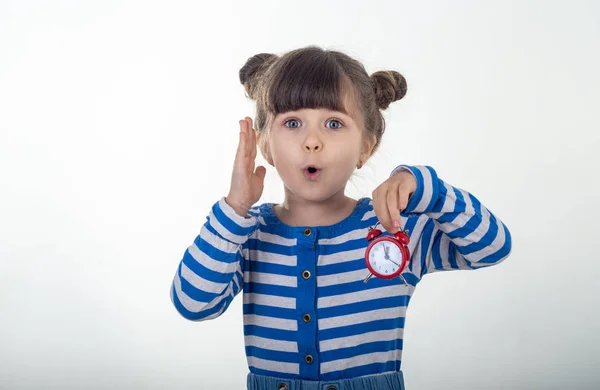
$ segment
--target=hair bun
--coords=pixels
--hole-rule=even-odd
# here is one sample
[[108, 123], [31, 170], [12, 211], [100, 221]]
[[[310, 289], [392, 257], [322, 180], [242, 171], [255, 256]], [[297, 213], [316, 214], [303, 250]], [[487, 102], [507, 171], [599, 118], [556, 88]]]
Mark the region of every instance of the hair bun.
[[239, 71], [239, 78], [240, 82], [244, 87], [248, 96], [249, 97], [255, 100], [260, 77], [272, 62], [278, 57], [274, 54], [268, 53], [259, 53], [247, 59], [246, 63], [244, 65]]
[[405, 78], [398, 72], [391, 70], [385, 71], [377, 71], [370, 76], [374, 86], [376, 105], [377, 103], [378, 108], [384, 110], [393, 102], [402, 99], [405, 95], [407, 91], [407, 84]]

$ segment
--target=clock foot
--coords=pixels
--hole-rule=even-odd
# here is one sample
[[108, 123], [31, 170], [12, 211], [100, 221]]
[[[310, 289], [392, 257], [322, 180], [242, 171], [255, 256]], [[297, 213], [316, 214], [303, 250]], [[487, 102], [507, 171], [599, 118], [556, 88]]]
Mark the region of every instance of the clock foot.
[[401, 273], [399, 276], [399, 277], [403, 282], [407, 287], [408, 285], [408, 284], [405, 279], [402, 275]]

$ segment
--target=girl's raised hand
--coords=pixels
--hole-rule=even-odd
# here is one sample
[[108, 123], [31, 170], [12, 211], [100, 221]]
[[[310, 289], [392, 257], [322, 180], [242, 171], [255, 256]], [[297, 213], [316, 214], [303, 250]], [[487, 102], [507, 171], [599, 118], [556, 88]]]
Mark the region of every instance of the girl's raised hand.
[[252, 119], [246, 116], [245, 119], [239, 121], [240, 125], [239, 142], [234, 164], [232, 175], [230, 190], [225, 200], [234, 209], [238, 215], [246, 217], [249, 209], [260, 199], [263, 191], [266, 171], [265, 166], [259, 166], [255, 168], [255, 161], [257, 154], [256, 132], [252, 127]]

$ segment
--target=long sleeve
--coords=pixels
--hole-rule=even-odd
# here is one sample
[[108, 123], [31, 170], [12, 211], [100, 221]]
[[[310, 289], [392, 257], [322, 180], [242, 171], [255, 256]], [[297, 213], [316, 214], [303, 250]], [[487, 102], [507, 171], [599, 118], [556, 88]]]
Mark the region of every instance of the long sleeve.
[[180, 314], [187, 319], [197, 321], [212, 319], [221, 315], [229, 306], [235, 296], [242, 290], [244, 253], [249, 236], [255, 231], [258, 225], [258, 220], [255, 216], [241, 217], [228, 205], [223, 197], [213, 205], [205, 223], [193, 243], [186, 250], [180, 262], [173, 280], [170, 294], [172, 303]]
[[[450, 185], [438, 177], [436, 172], [431, 166], [415, 166], [401, 165], [393, 170], [391, 176], [402, 170], [410, 171], [417, 180], [417, 188], [410, 198], [406, 208], [401, 214], [407, 220], [405, 228], [411, 232], [411, 242], [414, 246], [411, 258], [411, 272], [420, 277], [428, 273], [446, 270], [470, 270], [495, 265], [507, 258], [511, 251], [511, 236], [507, 227], [474, 196], [468, 192]], [[413, 232], [421, 235], [417, 243], [413, 243]], [[411, 214], [415, 218], [409, 218]]]

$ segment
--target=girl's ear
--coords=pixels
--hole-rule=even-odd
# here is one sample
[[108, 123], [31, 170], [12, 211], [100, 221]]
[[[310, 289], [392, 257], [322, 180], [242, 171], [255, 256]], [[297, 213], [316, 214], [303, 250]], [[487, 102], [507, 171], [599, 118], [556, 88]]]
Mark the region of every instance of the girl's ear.
[[370, 135], [363, 143], [362, 149], [360, 155], [359, 160], [357, 164], [357, 168], [360, 169], [372, 155], [376, 143], [376, 139], [375, 135]]

